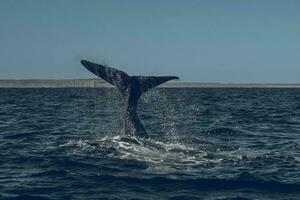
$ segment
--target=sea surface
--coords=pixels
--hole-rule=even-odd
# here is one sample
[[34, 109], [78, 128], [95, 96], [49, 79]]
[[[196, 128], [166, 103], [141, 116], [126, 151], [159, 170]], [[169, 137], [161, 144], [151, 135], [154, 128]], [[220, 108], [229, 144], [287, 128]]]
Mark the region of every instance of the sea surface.
[[143, 95], [139, 103], [139, 114], [151, 139], [130, 138], [123, 135], [123, 114], [124, 103], [118, 91], [112, 88], [37, 89], [0, 89], [0, 199], [10, 200], [17, 199], [27, 200], [84, 199], [94, 200], [105, 199], [168, 199], [172, 200], [191, 199], [225, 200], [272, 199], [300, 199], [300, 89], [283, 89], [209, 88], [183, 88], [155, 89]]

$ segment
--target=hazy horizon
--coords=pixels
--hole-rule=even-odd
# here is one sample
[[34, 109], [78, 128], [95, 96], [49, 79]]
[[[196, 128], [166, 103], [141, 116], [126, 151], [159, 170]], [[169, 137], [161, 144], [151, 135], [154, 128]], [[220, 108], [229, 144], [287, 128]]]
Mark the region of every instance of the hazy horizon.
[[11, 1], [5, 0], [0, 2], [0, 22], [1, 26], [0, 37], [0, 58], [2, 62], [0, 66], [0, 79], [83, 79], [96, 77], [81, 66], [80, 60], [85, 59], [101, 63], [105, 63], [122, 70], [131, 75], [174, 75], [179, 76], [181, 82], [204, 83], [253, 83], [298, 84], [300, 72], [298, 53], [300, 49], [299, 1], [268, 1], [264, 0], [244, 1], [231, 0], [227, 1], [187, 1], [183, 2], [178, 0], [155, 1], [125, 1], [109, 0], [98, 1], [92, 0], [85, 2], [77, 0], [71, 1], [56, 0], [52, 1], [40, 1], [36, 0], [20, 1]]
[[[31, 85], [38, 86], [41, 84], [46, 84], [52, 85], [58, 83], [62, 86], [72, 84], [76, 86], [76, 84], [80, 83], [82, 84], [91, 83], [91, 81], [95, 81], [95, 82], [107, 85], [113, 86], [102, 79], [95, 77], [97, 78], [75, 79], [0, 79], [0, 88], [4, 86], [6, 87], [7, 84], [13, 86], [15, 85], [22, 86], [22, 84], [27, 84]], [[249, 83], [227, 82], [188, 82], [177, 80], [172, 80], [162, 84], [165, 85], [174, 85], [181, 86], [179, 85], [210, 86], [217, 85], [222, 87], [223, 86], [229, 85], [236, 86], [267, 86], [265, 87], [272, 86], [295, 86], [300, 87], [300, 83], [274, 83], [270, 82], [260, 83]]]

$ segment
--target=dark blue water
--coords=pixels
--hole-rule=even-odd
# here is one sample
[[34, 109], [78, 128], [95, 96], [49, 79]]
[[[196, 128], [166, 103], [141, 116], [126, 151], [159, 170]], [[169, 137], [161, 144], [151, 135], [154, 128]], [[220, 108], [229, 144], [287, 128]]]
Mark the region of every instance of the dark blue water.
[[300, 89], [156, 89], [143, 96], [139, 105], [140, 116], [151, 139], [126, 138], [123, 134], [123, 98], [113, 89], [0, 89], [0, 199], [173, 199], [216, 199], [220, 200], [239, 199], [300, 199]]

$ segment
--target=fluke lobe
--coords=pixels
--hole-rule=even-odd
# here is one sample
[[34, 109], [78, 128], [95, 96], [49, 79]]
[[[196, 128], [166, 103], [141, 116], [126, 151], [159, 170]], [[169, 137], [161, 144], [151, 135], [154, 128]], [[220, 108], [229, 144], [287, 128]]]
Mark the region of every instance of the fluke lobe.
[[113, 85], [123, 94], [126, 108], [125, 113], [125, 135], [136, 136], [147, 138], [149, 137], [145, 130], [143, 125], [140, 120], [137, 114], [137, 104], [139, 99], [142, 94], [155, 87], [167, 81], [180, 78], [173, 76], [130, 76], [124, 72], [110, 67], [90, 62], [85, 60], [81, 60], [81, 64], [91, 72]]

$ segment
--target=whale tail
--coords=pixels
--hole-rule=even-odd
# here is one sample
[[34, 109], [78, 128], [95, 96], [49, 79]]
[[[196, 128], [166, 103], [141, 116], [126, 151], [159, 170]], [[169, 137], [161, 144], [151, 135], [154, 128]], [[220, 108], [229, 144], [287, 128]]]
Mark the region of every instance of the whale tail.
[[84, 60], [81, 60], [81, 64], [91, 72], [93, 73], [107, 82], [113, 85], [120, 90], [122, 94], [125, 94], [125, 92], [128, 87], [133, 81], [133, 80], [138, 81], [140, 88], [140, 92], [141, 94], [146, 92], [151, 89], [170, 80], [176, 79], [180, 79], [178, 77], [174, 76], [130, 76], [124, 72], [110, 67], [98, 64]]
[[179, 79], [175, 76], [130, 76], [124, 72], [107, 66], [96, 64], [82, 59], [81, 64], [84, 66], [90, 71], [104, 80], [118, 88], [124, 96], [126, 109], [125, 116], [125, 134], [128, 135], [138, 135], [136, 136], [147, 138], [148, 136], [138, 116], [137, 111], [137, 106], [139, 97], [144, 93], [153, 88], [167, 81], [174, 79]]

